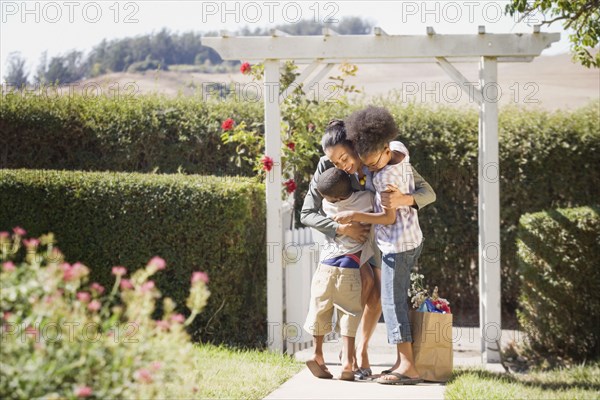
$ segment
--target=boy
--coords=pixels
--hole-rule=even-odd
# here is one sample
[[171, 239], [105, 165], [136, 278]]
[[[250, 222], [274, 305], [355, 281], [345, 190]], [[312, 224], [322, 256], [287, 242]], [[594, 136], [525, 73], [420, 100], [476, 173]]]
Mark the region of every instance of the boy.
[[[328, 244], [321, 252], [320, 263], [313, 277], [311, 288], [311, 301], [304, 329], [313, 335], [315, 343], [315, 353], [313, 358], [306, 363], [311, 372], [318, 378], [331, 379], [332, 375], [325, 365], [322, 348], [324, 336], [332, 330], [332, 317], [335, 309], [338, 315], [336, 329], [341, 333], [343, 340], [343, 348], [342, 373], [339, 379], [351, 381], [355, 379], [352, 365], [355, 354], [355, 335], [362, 316], [363, 305], [360, 272], [360, 266], [373, 255], [371, 243], [364, 244], [346, 236], [339, 236], [334, 239], [327, 238]], [[346, 172], [336, 168], [330, 168], [320, 175], [317, 187], [324, 199], [322, 206], [325, 213], [331, 217], [340, 212], [350, 210], [365, 212], [372, 212], [373, 193], [367, 191], [353, 192], [350, 177]]]
[[417, 210], [406, 205], [395, 209], [384, 208], [381, 204], [381, 193], [385, 192], [389, 186], [396, 185], [400, 192], [410, 194], [414, 192], [414, 180], [408, 152], [392, 152], [389, 143], [396, 138], [398, 131], [393, 117], [386, 109], [378, 107], [368, 107], [352, 114], [346, 119], [347, 134], [362, 161], [371, 171], [375, 171], [373, 183], [377, 193], [375, 197], [375, 213], [367, 213], [348, 211], [338, 214], [334, 219], [340, 223], [348, 223], [352, 221], [375, 224], [376, 242], [382, 253], [382, 308], [388, 334], [388, 343], [396, 344], [397, 360], [393, 367], [376, 381], [380, 384], [414, 384], [422, 382], [414, 365], [410, 324], [408, 316], [407, 293], [410, 286], [410, 272], [415, 265], [421, 252], [423, 237], [419, 224]]

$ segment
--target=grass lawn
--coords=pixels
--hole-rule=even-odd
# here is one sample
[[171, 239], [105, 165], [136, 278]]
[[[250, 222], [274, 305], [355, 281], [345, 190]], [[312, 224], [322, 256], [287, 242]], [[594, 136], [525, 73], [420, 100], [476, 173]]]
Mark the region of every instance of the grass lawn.
[[247, 350], [236, 350], [221, 346], [206, 345], [198, 345], [198, 368], [201, 378], [198, 382], [199, 392], [202, 398], [237, 399], [261, 399], [274, 390], [284, 382], [303, 368], [304, 364], [298, 362], [288, 356], [274, 354], [267, 351]]
[[600, 399], [600, 364], [584, 366], [578, 366], [568, 369], [559, 369], [551, 371], [507, 375], [474, 368], [456, 369], [452, 378], [448, 383], [445, 393], [446, 399], [569, 399]]

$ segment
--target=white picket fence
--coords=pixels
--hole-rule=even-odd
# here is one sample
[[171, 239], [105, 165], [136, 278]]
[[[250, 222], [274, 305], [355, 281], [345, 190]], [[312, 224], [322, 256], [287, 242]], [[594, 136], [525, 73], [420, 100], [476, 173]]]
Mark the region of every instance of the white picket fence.
[[283, 260], [284, 264], [284, 298], [285, 306], [284, 319], [285, 325], [284, 332], [285, 345], [289, 355], [313, 345], [312, 337], [302, 328], [308, 311], [312, 276], [318, 265], [319, 257], [319, 249], [323, 249], [324, 236], [317, 231], [307, 228], [291, 229], [284, 232]]

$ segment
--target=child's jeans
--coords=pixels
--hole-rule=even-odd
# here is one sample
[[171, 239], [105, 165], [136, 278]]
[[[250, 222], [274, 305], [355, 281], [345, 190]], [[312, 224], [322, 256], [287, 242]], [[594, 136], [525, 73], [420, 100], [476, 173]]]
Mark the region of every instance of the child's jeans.
[[410, 324], [408, 314], [408, 291], [410, 287], [410, 275], [411, 271], [416, 264], [422, 250], [423, 242], [418, 247], [404, 252], [392, 254], [384, 254], [382, 258], [382, 291], [381, 295], [382, 309], [388, 336], [388, 343], [395, 344], [406, 342], [412, 342], [412, 338]]

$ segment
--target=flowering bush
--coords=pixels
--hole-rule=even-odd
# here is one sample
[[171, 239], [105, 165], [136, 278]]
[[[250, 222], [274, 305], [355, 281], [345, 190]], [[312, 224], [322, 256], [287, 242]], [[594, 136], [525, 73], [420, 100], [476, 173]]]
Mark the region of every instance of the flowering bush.
[[[347, 94], [360, 92], [355, 86], [346, 84], [347, 77], [356, 75], [357, 66], [345, 63], [340, 66], [340, 76], [328, 77], [333, 81], [325, 85], [327, 92], [319, 96], [314, 87], [306, 88], [294, 82], [298, 75], [297, 66], [292, 62], [286, 62], [283, 66], [280, 81], [279, 90], [280, 94], [286, 92], [289, 96], [281, 103], [282, 128], [281, 135], [283, 144], [282, 148], [281, 167], [283, 180], [282, 185], [282, 193], [285, 198], [300, 188], [303, 193], [306, 188], [321, 155], [320, 144], [323, 128], [332, 117], [342, 117], [339, 110], [344, 109], [344, 116], [347, 112]], [[249, 126], [243, 121], [234, 126], [230, 117], [231, 124], [222, 124], [222, 141], [226, 144], [235, 143], [238, 156], [235, 165], [250, 164], [259, 177], [263, 178], [274, 166], [272, 157], [265, 153], [264, 135], [260, 133], [262, 126]], [[251, 75], [254, 81], [263, 80], [264, 64], [251, 65], [245, 61], [239, 70], [244, 74]], [[296, 205], [300, 205], [305, 194], [301, 193], [296, 196]]]
[[163, 316], [158, 320], [153, 319], [156, 301], [162, 298], [151, 277], [156, 273], [167, 268], [165, 261], [159, 257], [152, 258], [147, 265], [128, 276], [126, 267], [116, 266], [111, 269], [116, 279], [110, 291], [97, 283], [87, 284], [89, 268], [81, 263], [69, 264], [56, 246], [52, 233], [36, 239], [24, 239], [25, 231], [16, 227], [12, 236], [5, 232], [0, 233], [1, 262], [0, 279], [1, 357], [0, 380], [0, 398], [185, 398], [200, 397], [194, 384], [200, 377], [195, 374], [194, 348], [185, 329], [205, 306], [210, 293], [206, 286], [209, 278], [202, 272], [193, 273], [187, 305], [191, 312], [187, 318], [175, 312], [175, 303], [169, 298], [162, 299]]
[[432, 294], [430, 296], [428, 289], [424, 287], [423, 283], [424, 275], [415, 273], [411, 273], [410, 280], [411, 278], [411, 287], [408, 292], [408, 296], [411, 297], [411, 302], [414, 308], [418, 309], [418, 311], [426, 312], [451, 313], [450, 306], [449, 308], [450, 303], [445, 299], [438, 296], [438, 286], [435, 287]]

